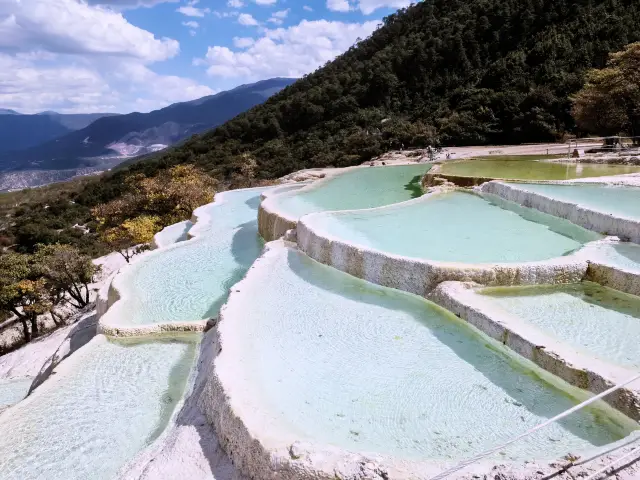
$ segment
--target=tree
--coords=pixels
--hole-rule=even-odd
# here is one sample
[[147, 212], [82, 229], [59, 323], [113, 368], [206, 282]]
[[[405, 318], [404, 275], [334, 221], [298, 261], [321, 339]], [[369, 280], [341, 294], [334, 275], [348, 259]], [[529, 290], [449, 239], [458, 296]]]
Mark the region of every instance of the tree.
[[101, 235], [102, 241], [115, 250], [119, 252], [125, 259], [129, 263], [132, 257], [149, 249], [149, 243], [153, 240], [153, 236], [161, 229], [159, 218], [145, 215], [124, 221], [121, 225], [105, 229]]
[[52, 309], [51, 293], [44, 278], [38, 278], [32, 256], [10, 252], [0, 255], [0, 270], [2, 274], [0, 278], [0, 310], [15, 315], [22, 325], [25, 339], [27, 342], [39, 335], [39, 330], [37, 321], [38, 315], [48, 312]]
[[579, 127], [589, 132], [604, 135], [611, 135], [623, 132], [635, 136], [640, 135], [640, 42], [628, 45], [624, 50], [609, 55], [609, 59], [606, 67], [602, 69], [596, 69], [588, 71], [586, 84], [573, 98], [573, 114]]
[[129, 192], [118, 198], [104, 204], [98, 205], [91, 210], [98, 225], [101, 240], [110, 247], [120, 252], [128, 262], [135, 255], [147, 249], [155, 233], [163, 227], [190, 217], [193, 210], [203, 204], [212, 202], [215, 191], [216, 181], [192, 165], [180, 165], [160, 172], [156, 177], [146, 177], [140, 173], [128, 176], [125, 181], [129, 186]]
[[52, 296], [52, 304], [61, 303], [64, 294], [69, 295], [71, 304], [76, 308], [83, 308], [89, 304], [89, 288], [88, 284], [92, 282], [95, 274], [99, 271], [99, 267], [94, 264], [89, 256], [81, 254], [77, 248], [67, 245], [56, 244], [39, 247], [36, 254], [36, 270], [48, 283]]

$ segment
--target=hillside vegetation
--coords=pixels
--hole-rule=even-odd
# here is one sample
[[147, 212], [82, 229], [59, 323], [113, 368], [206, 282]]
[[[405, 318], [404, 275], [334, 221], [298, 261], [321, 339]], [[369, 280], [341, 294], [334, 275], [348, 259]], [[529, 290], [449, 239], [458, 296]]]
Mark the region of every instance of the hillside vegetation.
[[234, 180], [248, 152], [258, 163], [260, 175], [264, 177], [280, 176], [298, 168], [352, 165], [366, 160], [391, 147], [423, 146], [431, 142], [447, 145], [494, 144], [551, 141], [575, 130], [570, 97], [582, 87], [588, 68], [605, 66], [608, 53], [640, 39], [640, 4], [633, 0], [427, 0], [385, 18], [384, 25], [372, 35], [323, 68], [299, 81], [262, 105], [154, 160], [156, 164], [194, 163], [224, 179]]
[[[551, 141], [578, 131], [571, 115], [572, 97], [584, 84], [587, 70], [604, 67], [608, 54], [640, 39], [640, 2], [630, 0], [427, 0], [387, 17], [377, 31], [329, 64], [291, 85], [262, 104], [207, 133], [191, 137], [181, 145], [146, 158], [96, 181], [86, 182], [74, 192], [64, 193], [64, 203], [47, 197], [22, 208], [14, 226], [5, 230], [8, 243], [15, 239], [22, 251], [32, 251], [36, 243], [49, 243], [49, 239], [68, 233], [71, 222], [85, 223], [91, 219], [90, 209], [131, 192], [130, 175], [156, 176], [160, 171], [179, 164], [192, 164], [216, 178], [221, 188], [245, 186], [280, 176], [301, 168], [356, 165], [391, 148], [424, 146], [429, 144], [454, 145], [515, 143]], [[88, 251], [90, 235], [74, 241], [83, 251]], [[33, 227], [36, 223], [47, 227], [48, 236]], [[55, 210], [44, 206], [55, 201]]]

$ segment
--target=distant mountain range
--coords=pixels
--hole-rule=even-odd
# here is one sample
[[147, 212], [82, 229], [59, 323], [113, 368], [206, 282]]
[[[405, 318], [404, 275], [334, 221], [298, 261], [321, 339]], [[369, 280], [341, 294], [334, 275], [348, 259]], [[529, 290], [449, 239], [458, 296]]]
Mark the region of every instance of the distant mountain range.
[[30, 115], [24, 115], [10, 109], [0, 109], [0, 154], [11, 151], [26, 149], [69, 133], [75, 130], [84, 128], [101, 117], [116, 115], [108, 113], [76, 114], [59, 114], [55, 112], [46, 112]]
[[149, 113], [68, 115], [46, 112], [34, 115], [22, 115], [12, 110], [0, 109], [0, 190], [22, 188], [50, 183], [47, 179], [57, 181], [110, 168], [126, 159], [160, 150], [192, 135], [212, 128], [259, 104], [296, 80], [286, 78], [276, 78], [238, 87], [234, 89], [187, 102], [177, 103]]

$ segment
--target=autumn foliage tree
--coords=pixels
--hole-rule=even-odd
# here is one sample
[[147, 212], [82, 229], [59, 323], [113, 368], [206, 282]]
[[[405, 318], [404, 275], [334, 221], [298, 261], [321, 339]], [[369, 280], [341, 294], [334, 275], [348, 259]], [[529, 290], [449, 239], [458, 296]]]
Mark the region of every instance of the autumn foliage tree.
[[192, 165], [180, 165], [161, 171], [154, 177], [146, 177], [141, 174], [132, 175], [127, 178], [128, 193], [112, 201], [95, 207], [92, 212], [97, 222], [102, 241], [122, 254], [128, 263], [134, 255], [146, 249], [156, 233], [165, 226], [189, 218], [193, 210], [203, 204], [211, 202], [215, 193], [216, 181]]
[[32, 256], [10, 252], [0, 255], [0, 270], [2, 274], [0, 278], [0, 310], [13, 314], [22, 324], [25, 340], [28, 342], [39, 334], [37, 319], [39, 315], [47, 312], [52, 308], [51, 293], [47, 287], [47, 283], [45, 279], [38, 276]]
[[132, 257], [149, 249], [149, 245], [153, 239], [153, 237], [161, 228], [160, 218], [144, 215], [131, 219], [127, 219], [120, 225], [105, 229], [102, 233], [101, 238], [108, 246], [122, 255], [128, 263]]
[[71, 305], [77, 308], [84, 308], [90, 303], [89, 284], [93, 281], [95, 274], [99, 271], [99, 267], [95, 265], [87, 255], [81, 255], [77, 248], [67, 245], [56, 244], [52, 245], [40, 246], [35, 257], [35, 270], [46, 282], [54, 298], [67, 298]]
[[634, 136], [640, 135], [640, 42], [629, 44], [623, 51], [610, 54], [607, 66], [602, 69], [596, 69], [588, 71], [586, 85], [573, 97], [573, 115], [579, 127], [591, 133], [603, 135], [612, 135], [624, 133]]
[[89, 284], [98, 270], [89, 257], [81, 254], [77, 248], [69, 245], [40, 246], [36, 254], [23, 254], [12, 252], [6, 252], [0, 255], [0, 311], [9, 317], [13, 315], [22, 325], [24, 337], [27, 342], [39, 335], [38, 316], [49, 312], [56, 325], [61, 325], [60, 317], [55, 313], [55, 308], [66, 302], [77, 308], [81, 308], [89, 304]]

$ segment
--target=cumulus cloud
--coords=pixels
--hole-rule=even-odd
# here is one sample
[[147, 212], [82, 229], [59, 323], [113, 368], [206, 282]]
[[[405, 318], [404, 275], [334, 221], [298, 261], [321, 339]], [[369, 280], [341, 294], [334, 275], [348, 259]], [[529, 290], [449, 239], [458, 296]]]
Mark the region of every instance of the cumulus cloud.
[[236, 11], [227, 12], [213, 11], [213, 14], [218, 18], [222, 18], [237, 17], [240, 13]]
[[245, 4], [244, 4], [243, 0], [228, 0], [227, 5], [228, 7], [235, 8], [240, 8], [244, 7]]
[[274, 12], [268, 20], [271, 23], [273, 23], [277, 25], [281, 25], [287, 17], [290, 11], [290, 9]]
[[142, 7], [152, 7], [162, 3], [175, 3], [180, 0], [87, 0], [88, 5], [98, 5], [107, 6], [111, 7], [115, 9], [126, 9]]
[[360, 10], [363, 14], [368, 15], [381, 8], [400, 8], [408, 6], [412, 3], [411, 0], [327, 0], [326, 3], [327, 9], [336, 12], [347, 12], [351, 10]]
[[149, 66], [153, 63], [171, 58], [179, 52], [179, 44], [176, 40], [155, 37], [152, 33], [131, 24], [112, 6], [116, 3], [124, 5], [124, 1], [102, 2], [99, 6], [80, 0], [0, 0], [0, 106], [28, 113], [49, 109], [64, 112], [115, 111], [128, 112], [134, 107], [143, 110], [159, 108], [173, 102], [187, 100], [214, 93], [210, 88], [188, 78], [156, 74]]
[[362, 24], [354, 23], [332, 22], [324, 20], [314, 21], [303, 20], [300, 24], [288, 28], [266, 29], [261, 37], [246, 49], [235, 51], [227, 47], [219, 46], [209, 47], [205, 58], [195, 63], [208, 66], [207, 73], [212, 76], [250, 80], [264, 79], [277, 76], [298, 77], [311, 72], [345, 51], [359, 38], [366, 38], [377, 28], [378, 21], [366, 22]]
[[54, 2], [47, 0], [11, 0], [0, 2], [0, 51], [13, 52], [40, 50], [65, 54], [94, 54], [130, 56], [149, 62], [164, 60], [174, 56], [179, 52], [179, 44], [176, 40], [165, 38], [158, 39], [152, 33], [130, 24], [121, 14], [103, 7], [93, 7], [75, 0], [58, 0]]
[[250, 14], [244, 13], [243, 13], [238, 16], [238, 23], [244, 26], [255, 26], [259, 25], [258, 21]]
[[254, 39], [250, 37], [234, 37], [233, 40], [234, 46], [238, 48], [247, 48], [251, 46], [255, 43]]
[[89, 68], [74, 66], [48, 66], [38, 67], [28, 60], [0, 53], [0, 105], [6, 108], [12, 108], [25, 113], [33, 113], [54, 107], [62, 111], [69, 109], [80, 112], [97, 111], [115, 111], [117, 102], [117, 98], [111, 91], [107, 82], [96, 72]]
[[368, 15], [372, 13], [376, 10], [380, 8], [397, 8], [395, 9], [406, 7], [413, 3], [411, 0], [358, 0], [358, 7], [363, 14]]
[[199, 8], [195, 6], [198, 2], [198, 0], [194, 0], [185, 5], [179, 7], [176, 11], [186, 16], [193, 17], [203, 17], [212, 11], [208, 8]]
[[327, 4], [326, 5], [328, 9], [332, 11], [345, 12], [350, 11], [351, 7], [348, 0], [327, 0]]
[[276, 4], [277, 2], [277, 0], [254, 0], [255, 3], [259, 5], [267, 6]]

